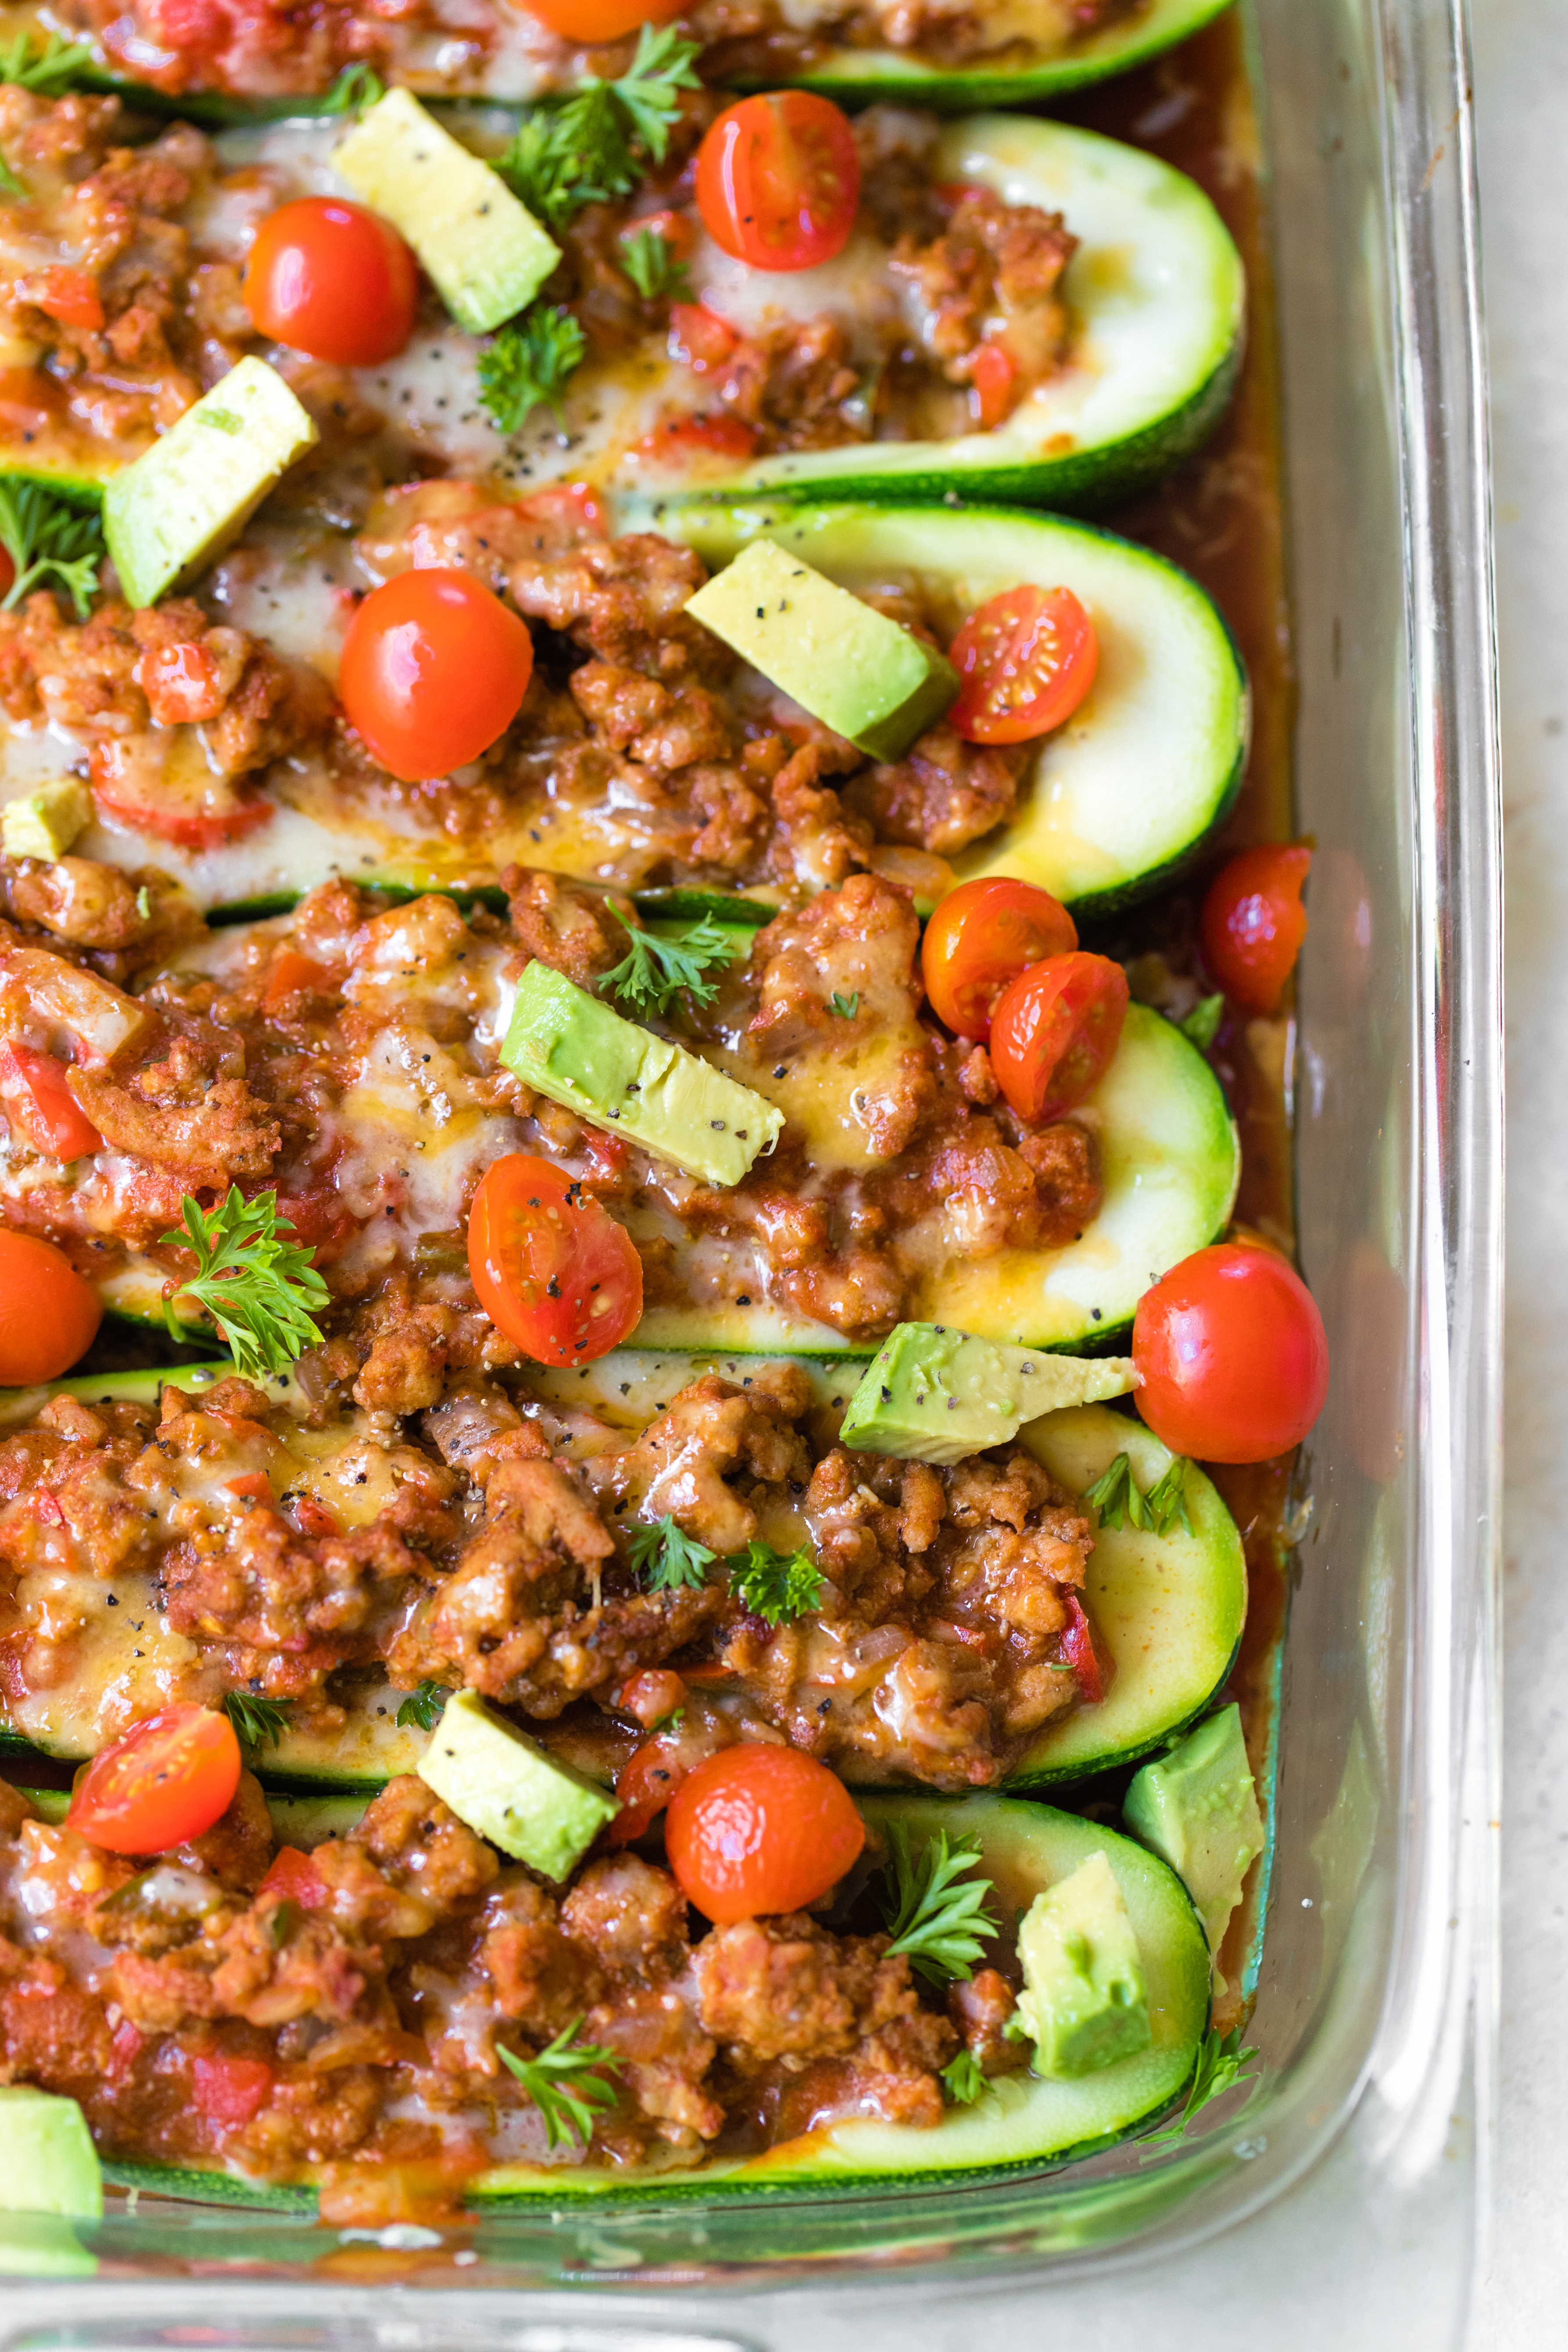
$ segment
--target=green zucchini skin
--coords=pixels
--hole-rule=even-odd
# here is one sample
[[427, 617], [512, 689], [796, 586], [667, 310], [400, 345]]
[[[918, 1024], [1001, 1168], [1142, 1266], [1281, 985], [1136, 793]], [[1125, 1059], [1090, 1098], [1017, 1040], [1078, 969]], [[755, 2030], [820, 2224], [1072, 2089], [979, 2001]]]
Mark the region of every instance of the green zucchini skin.
[[[816, 2132], [760, 2158], [689, 2175], [605, 2173], [588, 2180], [573, 2167], [507, 2168], [479, 2177], [468, 2200], [478, 2212], [595, 2206], [787, 2203], [867, 2189], [898, 2192], [921, 2187], [970, 2187], [1051, 2170], [1118, 2143], [1153, 2125], [1185, 2090], [1210, 2013], [1210, 1966], [1202, 1927], [1181, 1883], [1165, 1864], [1123, 1834], [1047, 1806], [997, 1796], [950, 1800], [877, 1794], [857, 1800], [873, 1828], [901, 1819], [918, 1846], [938, 1832], [977, 1835], [1004, 1917], [1099, 1851], [1105, 1853], [1131, 1913], [1148, 1979], [1154, 2039], [1149, 2051], [1073, 2082], [1052, 2082], [1030, 2075], [1005, 2076], [973, 2107], [952, 2110], [930, 2131], [855, 2121]], [[167, 2197], [280, 2212], [310, 2212], [316, 2194], [309, 2183], [254, 2184], [229, 2173], [110, 2160], [104, 2173], [111, 2184]]]

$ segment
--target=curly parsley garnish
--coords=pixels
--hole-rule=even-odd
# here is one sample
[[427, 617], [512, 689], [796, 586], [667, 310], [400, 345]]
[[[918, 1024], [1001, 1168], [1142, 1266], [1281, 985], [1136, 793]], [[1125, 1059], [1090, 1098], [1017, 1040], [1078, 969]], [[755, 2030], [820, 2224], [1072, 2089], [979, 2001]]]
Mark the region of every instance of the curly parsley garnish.
[[1100, 1478], [1081, 1497], [1098, 1510], [1101, 1527], [1120, 1530], [1126, 1522], [1138, 1530], [1168, 1537], [1178, 1520], [1188, 1534], [1194, 1532], [1186, 1494], [1186, 1475], [1189, 1465], [1185, 1457], [1174, 1457], [1158, 1482], [1144, 1495], [1132, 1475], [1130, 1456], [1124, 1452], [1118, 1454]]
[[544, 2119], [549, 2149], [571, 2139], [584, 2147], [592, 2137], [597, 2111], [603, 2111], [617, 2103], [620, 2087], [605, 2079], [605, 2069], [619, 2072], [624, 2063], [608, 2048], [575, 2040], [584, 2019], [580, 2015], [533, 2058], [524, 2058], [498, 2043], [498, 2056], [528, 2093]]
[[225, 1695], [222, 1705], [242, 1748], [253, 1750], [279, 1746], [285, 1730], [289, 1727], [290, 1702], [272, 1701], [241, 1690], [232, 1690]]
[[245, 1377], [283, 1371], [322, 1339], [312, 1315], [327, 1305], [330, 1292], [312, 1263], [313, 1253], [280, 1237], [296, 1230], [289, 1220], [278, 1216], [276, 1192], [268, 1190], [248, 1203], [233, 1185], [226, 1200], [207, 1212], [187, 1194], [182, 1202], [184, 1226], [163, 1234], [163, 1244], [191, 1249], [198, 1263], [195, 1276], [180, 1284], [165, 1303], [165, 1318], [173, 1339], [186, 1339], [173, 1311], [177, 1298], [189, 1297], [205, 1308], [229, 1346], [237, 1372]]
[[642, 299], [651, 301], [665, 298], [676, 300], [689, 299], [690, 290], [686, 264], [676, 257], [673, 246], [661, 233], [649, 227], [639, 227], [625, 233], [621, 240], [620, 267]]
[[647, 163], [662, 162], [679, 108], [679, 90], [701, 86], [693, 64], [700, 46], [669, 28], [643, 24], [636, 54], [626, 73], [608, 83], [592, 76], [570, 96], [541, 100], [531, 111], [493, 166], [535, 217], [557, 232], [584, 205], [625, 198], [636, 190]]
[[105, 551], [101, 523], [98, 511], [77, 508], [37, 483], [0, 483], [0, 544], [12, 562], [15, 576], [0, 610], [15, 609], [31, 591], [51, 574], [72, 598], [79, 621], [86, 618], [98, 587], [98, 571]]
[[967, 2049], [960, 2051], [938, 2074], [945, 2100], [951, 2105], [966, 2105], [976, 2102], [988, 2091], [989, 2084], [977, 2060]]
[[709, 916], [670, 938], [640, 928], [630, 931], [628, 954], [599, 982], [600, 990], [613, 994], [637, 1012], [664, 1013], [676, 995], [684, 988], [700, 1006], [710, 1003], [718, 991], [718, 972], [738, 953], [739, 940], [712, 917]]
[[786, 1555], [766, 1543], [753, 1538], [743, 1556], [734, 1556], [726, 1564], [733, 1592], [750, 1612], [775, 1628], [780, 1622], [812, 1613], [820, 1603], [824, 1580], [822, 1571], [804, 1549]]
[[480, 354], [477, 366], [480, 398], [500, 428], [508, 435], [519, 432], [536, 406], [548, 405], [559, 415], [559, 396], [565, 383], [585, 355], [586, 340], [579, 321], [567, 310], [539, 303], [500, 330]]
[[671, 1516], [628, 1530], [627, 1541], [633, 1567], [645, 1576], [648, 1591], [671, 1591], [683, 1588], [700, 1589], [706, 1581], [706, 1570], [717, 1554], [698, 1540], [686, 1535]]
[[451, 1694], [448, 1688], [427, 1677], [421, 1682], [416, 1690], [405, 1697], [396, 1711], [395, 1723], [399, 1728], [416, 1727], [428, 1732], [433, 1731]]
[[886, 1957], [909, 1956], [912, 1969], [938, 1987], [953, 1978], [968, 1979], [987, 1939], [998, 1932], [998, 1923], [985, 1908], [985, 1899], [994, 1890], [990, 1879], [969, 1877], [982, 1857], [978, 1837], [962, 1837], [951, 1843], [944, 1829], [927, 1842], [917, 1858], [911, 1853], [907, 1825], [896, 1821], [888, 1825], [891, 1859], [886, 1874], [885, 1914], [891, 1937]]
[[1180, 2143], [1195, 2116], [1208, 2104], [1240, 2083], [1254, 2080], [1253, 2070], [1260, 2061], [1260, 2052], [1242, 2045], [1240, 2027], [1223, 2037], [1211, 2026], [1199, 2048], [1194, 2073], [1181, 2113], [1170, 2126], [1139, 2143], [1143, 2149]]

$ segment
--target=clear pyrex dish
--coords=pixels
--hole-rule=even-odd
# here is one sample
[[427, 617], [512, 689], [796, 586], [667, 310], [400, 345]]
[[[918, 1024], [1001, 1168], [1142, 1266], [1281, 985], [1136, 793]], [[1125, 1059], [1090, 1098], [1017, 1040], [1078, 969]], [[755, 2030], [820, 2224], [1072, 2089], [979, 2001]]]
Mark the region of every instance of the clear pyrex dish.
[[1278, 1710], [1278, 1830], [1252, 2042], [1266, 2063], [1249, 2097], [1225, 2101], [1181, 2147], [1123, 2147], [1037, 2178], [706, 2208], [692, 2199], [482, 2218], [446, 2234], [406, 2223], [342, 2231], [299, 2217], [116, 2197], [95, 2228], [13, 2215], [0, 2230], [7, 2339], [90, 2345], [512, 2344], [519, 2351], [972, 2345], [992, 2330], [1071, 2328], [1079, 2345], [1232, 2346], [1440, 2347], [1460, 2341], [1475, 2257], [1489, 2064], [1500, 1080], [1497, 806], [1484, 402], [1465, 23], [1447, 0], [1258, 0], [1249, 26], [1273, 207], [1298, 709], [1297, 824], [1318, 845], [1293, 1066], [1300, 1251], [1328, 1325], [1335, 1369], [1331, 1402], [1309, 1447]]

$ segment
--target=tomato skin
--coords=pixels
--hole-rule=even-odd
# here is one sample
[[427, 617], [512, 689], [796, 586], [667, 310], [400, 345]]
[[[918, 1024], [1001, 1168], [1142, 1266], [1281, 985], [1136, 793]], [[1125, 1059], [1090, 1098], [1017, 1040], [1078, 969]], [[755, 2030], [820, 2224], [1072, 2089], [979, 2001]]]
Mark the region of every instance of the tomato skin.
[[1037, 886], [1007, 877], [978, 877], [957, 887], [941, 901], [926, 926], [921, 950], [922, 974], [927, 996], [939, 1019], [957, 1034], [982, 1043], [989, 1037], [995, 1004], [1007, 985], [1034, 963], [1076, 950], [1079, 937], [1072, 917], [1050, 893]]
[[637, 31], [644, 22], [660, 26], [679, 16], [688, 0], [521, 0], [527, 13], [564, 38], [589, 44], [607, 43]]
[[999, 342], [981, 342], [971, 362], [971, 391], [976, 423], [981, 430], [992, 430], [1004, 422], [1015, 404], [1019, 370], [1008, 352]]
[[195, 2106], [208, 2120], [224, 2126], [238, 2127], [247, 2124], [266, 2103], [274, 2083], [273, 2069], [266, 2061], [216, 2053], [197, 2055], [193, 2063], [193, 2095]]
[[792, 1748], [745, 1743], [727, 1748], [696, 1766], [668, 1804], [665, 1833], [669, 1864], [681, 1888], [699, 1910], [716, 1924], [798, 1909], [826, 1895], [852, 1865], [865, 1845], [865, 1826], [843, 1783], [825, 1765]]
[[0, 1227], [0, 1385], [31, 1385], [60, 1378], [85, 1352], [99, 1330], [103, 1310], [96, 1292], [56, 1246], [37, 1237]]
[[637, 446], [634, 454], [639, 461], [659, 471], [703, 472], [716, 470], [720, 461], [744, 460], [755, 453], [759, 436], [741, 419], [722, 412], [671, 418], [654, 427]]
[[319, 1908], [327, 1901], [327, 1888], [309, 1852], [288, 1846], [279, 1849], [258, 1891], [258, 1896], [275, 1895], [282, 1901], [292, 1901], [304, 1910]]
[[1061, 1654], [1073, 1669], [1086, 1704], [1099, 1704], [1104, 1697], [1104, 1678], [1088, 1615], [1075, 1593], [1068, 1591], [1062, 1596], [1070, 1620], [1060, 1640]]
[[101, 1150], [103, 1139], [69, 1092], [65, 1065], [55, 1057], [19, 1045], [0, 1045], [0, 1099], [10, 1125], [31, 1147], [57, 1160], [70, 1160]]
[[57, 321], [91, 331], [102, 331], [106, 318], [97, 283], [88, 273], [69, 267], [50, 267], [26, 280], [18, 291], [22, 299], [31, 302]]
[[160, 1853], [205, 1833], [227, 1811], [238, 1785], [242, 1761], [237, 1738], [226, 1714], [192, 1704], [179, 1704], [141, 1720], [96, 1756], [76, 1784], [66, 1824], [103, 1850], [136, 1855]]
[[400, 781], [416, 782], [449, 773], [486, 751], [510, 724], [522, 702], [534, 666], [532, 642], [525, 623], [484, 584], [456, 570], [434, 567], [401, 573], [370, 593], [357, 610], [345, 637], [337, 688], [345, 712], [376, 759]]
[[1024, 584], [992, 597], [965, 621], [950, 647], [950, 656], [961, 676], [960, 692], [948, 711], [949, 721], [962, 737], [975, 743], [1003, 746], [1035, 739], [1062, 726], [1080, 706], [1093, 684], [1099, 661], [1098, 635], [1089, 614], [1071, 590]]
[[331, 977], [323, 966], [295, 950], [284, 949], [274, 957], [268, 971], [263, 998], [263, 1012], [272, 1017], [296, 998], [331, 989]]
[[1125, 972], [1114, 961], [1080, 950], [1047, 959], [1025, 971], [1002, 992], [992, 1016], [989, 1049], [996, 1078], [1010, 1107], [1026, 1122], [1045, 1124], [1070, 1110], [1090, 1092], [1114, 1057], [1119, 1045], [1130, 995]]
[[578, 1367], [621, 1345], [641, 1317], [643, 1268], [631, 1238], [602, 1205], [550, 1162], [531, 1154], [512, 1154], [491, 1164], [476, 1194], [468, 1223], [468, 1265], [479, 1303], [495, 1326], [535, 1360]]
[[792, 90], [742, 99], [720, 115], [703, 137], [697, 157], [695, 188], [698, 208], [710, 236], [726, 253], [755, 268], [788, 273], [825, 263], [843, 249], [853, 229], [859, 201], [860, 164], [848, 119], [829, 100], [807, 91]]
[[1242, 1007], [1262, 1013], [1275, 1013], [1309, 927], [1300, 895], [1311, 864], [1311, 850], [1304, 845], [1255, 848], [1242, 852], [1223, 867], [1205, 897], [1200, 924], [1205, 960], [1227, 997]]
[[1330, 1370], [1326, 1337], [1317, 1304], [1293, 1268], [1278, 1253], [1250, 1245], [1221, 1243], [1192, 1255], [1143, 1295], [1135, 1315], [1131, 1355], [1141, 1379], [1135, 1400], [1142, 1420], [1173, 1452], [1200, 1460], [1241, 1464], [1272, 1459], [1296, 1446], [1314, 1425], [1326, 1398]]
[[418, 303], [418, 270], [412, 249], [388, 222], [361, 205], [334, 197], [310, 196], [285, 205], [263, 220], [250, 250], [242, 293], [258, 333], [320, 360], [348, 367], [379, 364], [401, 353], [412, 333]]

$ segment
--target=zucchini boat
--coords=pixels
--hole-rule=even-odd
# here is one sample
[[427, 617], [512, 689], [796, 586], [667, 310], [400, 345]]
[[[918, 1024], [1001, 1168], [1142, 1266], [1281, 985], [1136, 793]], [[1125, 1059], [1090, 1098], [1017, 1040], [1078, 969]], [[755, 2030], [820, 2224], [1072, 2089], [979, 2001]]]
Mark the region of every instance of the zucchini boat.
[[[1176, 465], [1207, 436], [1229, 400], [1245, 338], [1245, 277], [1239, 255], [1215, 209], [1194, 182], [1143, 151], [1065, 124], [984, 114], [935, 128], [912, 165], [926, 184], [1016, 207], [1060, 281], [1013, 320], [1000, 294], [990, 304], [1016, 344], [1007, 413], [977, 412], [938, 293], [962, 267], [937, 216], [897, 247], [909, 206], [867, 199], [857, 233], [836, 259], [809, 269], [769, 273], [736, 261], [696, 226], [680, 301], [629, 302], [613, 335], [596, 341], [594, 287], [584, 281], [588, 351], [553, 399], [501, 426], [483, 404], [481, 365], [491, 347], [428, 299], [405, 349], [391, 362], [334, 373], [337, 398], [357, 403], [357, 436], [384, 464], [383, 444], [405, 451], [404, 468], [527, 483], [587, 479], [634, 513], [647, 496], [694, 487], [807, 498], [1022, 500], [1068, 511], [1102, 510]], [[219, 135], [216, 186], [180, 220], [210, 268], [238, 267], [257, 205], [246, 180], [266, 170], [282, 195], [342, 190], [331, 164], [342, 123], [297, 121]], [[58, 390], [0, 456], [0, 465], [53, 477], [70, 496], [86, 497], [151, 444], [153, 423], [119, 416], [120, 439], [67, 412]], [[503, 145], [510, 121], [489, 109], [453, 120], [488, 152]], [[807, 361], [789, 357], [799, 346], [824, 382], [799, 414]]]
[[[999, 1777], [1006, 1787], [1042, 1790], [1131, 1761], [1178, 1732], [1211, 1701], [1231, 1667], [1247, 1610], [1246, 1566], [1236, 1525], [1209, 1481], [1193, 1465], [1184, 1473], [1185, 1519], [1162, 1535], [1100, 1524], [1089, 1549], [1080, 1593], [1095, 1638], [1103, 1696], [1048, 1716], [1037, 1732], [958, 1755], [942, 1708], [922, 1731], [911, 1685], [909, 1731], [894, 1743], [876, 1727], [875, 1686], [910, 1644], [910, 1603], [873, 1625], [845, 1616], [796, 1629], [788, 1680], [804, 1693], [780, 1717], [765, 1696], [773, 1667], [731, 1652], [690, 1673], [690, 1736], [702, 1744], [709, 1720], [773, 1735], [809, 1720], [820, 1737], [819, 1698], [830, 1705], [835, 1768], [854, 1785], [896, 1778]], [[114, 1729], [178, 1696], [211, 1700], [246, 1672], [265, 1682], [272, 1652], [255, 1627], [244, 1651], [222, 1638], [245, 1620], [223, 1595], [204, 1618], [163, 1595], [155, 1557], [94, 1579], [71, 1548], [31, 1538], [7, 1608], [16, 1659], [3, 1719], [11, 1738], [68, 1759], [91, 1754]], [[623, 1349], [575, 1372], [531, 1367], [507, 1391], [524, 1413], [541, 1413], [558, 1454], [600, 1481], [674, 1407], [677, 1425], [701, 1426], [726, 1397], [773, 1394], [780, 1377], [807, 1380], [796, 1395], [797, 1419], [815, 1403], [842, 1410], [863, 1367], [858, 1362], [670, 1358]], [[374, 1531], [421, 1466], [411, 1435], [390, 1446], [353, 1410], [314, 1427], [295, 1379], [270, 1381], [269, 1445], [202, 1428], [180, 1442], [204, 1468], [174, 1475], [181, 1492], [206, 1496], [205, 1523], [232, 1548], [251, 1543], [217, 1461], [267, 1460], [269, 1486], [296, 1527]], [[303, 1708], [276, 1708], [252, 1761], [266, 1778], [329, 1790], [368, 1787], [415, 1766], [425, 1741], [418, 1715], [383, 1678], [382, 1659], [410, 1659], [402, 1679], [447, 1664], [395, 1642], [395, 1628], [359, 1651], [323, 1717], [321, 1678], [302, 1677]], [[1043, 1415], [1019, 1435], [1064, 1497], [1083, 1496], [1124, 1453], [1142, 1492], [1153, 1489], [1173, 1459], [1142, 1424], [1096, 1405]], [[611, 1679], [578, 1678], [604, 1707], [626, 1675], [701, 1635], [702, 1612], [669, 1625], [614, 1606], [594, 1634], [623, 1659]], [[626, 1718], [559, 1717], [559, 1692], [541, 1688], [544, 1737], [594, 1777], [614, 1778], [630, 1752]], [[169, 1378], [197, 1401], [223, 1367], [205, 1371], [141, 1372], [58, 1384], [51, 1392], [94, 1407], [154, 1401]], [[767, 1550], [815, 1554], [824, 1521], [780, 1493], [763, 1510]], [[27, 1425], [45, 1399], [31, 1391], [4, 1400], [0, 1430]], [[47, 1676], [30, 1688], [29, 1645], [53, 1627]], [[509, 1412], [505, 1403], [482, 1406], [459, 1387], [447, 1417]], [[1007, 1627], [983, 1610], [970, 1633], [994, 1647]], [[407, 1574], [387, 1587], [406, 1616], [421, 1588]], [[1010, 1710], [1008, 1665], [994, 1685], [969, 1684]], [[436, 1577], [460, 1565], [459, 1549], [419, 1571]], [[16, 1513], [0, 1540], [16, 1552]]]

